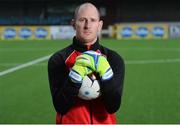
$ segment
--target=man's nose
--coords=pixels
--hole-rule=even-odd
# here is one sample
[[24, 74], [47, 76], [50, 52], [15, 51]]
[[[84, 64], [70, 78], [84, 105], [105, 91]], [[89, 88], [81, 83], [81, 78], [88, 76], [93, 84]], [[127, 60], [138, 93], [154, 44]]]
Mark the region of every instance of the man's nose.
[[85, 23], [85, 28], [90, 28], [91, 24], [92, 23], [88, 20], [86, 20]]

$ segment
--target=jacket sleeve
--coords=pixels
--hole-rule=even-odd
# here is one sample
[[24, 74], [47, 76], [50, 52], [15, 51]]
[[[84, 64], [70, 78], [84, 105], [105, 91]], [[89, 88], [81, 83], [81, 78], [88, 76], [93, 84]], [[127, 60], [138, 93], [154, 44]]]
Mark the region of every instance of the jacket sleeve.
[[123, 86], [125, 71], [125, 65], [123, 60], [116, 52], [110, 51], [107, 56], [107, 58], [108, 62], [109, 62], [114, 74], [112, 78], [110, 80], [101, 82], [101, 86], [102, 96], [107, 112], [111, 113], [115, 113], [120, 107], [122, 94]]
[[48, 62], [48, 75], [50, 88], [53, 102], [55, 108], [57, 112], [61, 114], [62, 115], [66, 113], [69, 109], [75, 102], [75, 97], [77, 96], [79, 88], [79, 86], [74, 86], [76, 85], [72, 83], [68, 77], [68, 73], [69, 73], [66, 69], [65, 63], [63, 58], [62, 57], [62, 56], [56, 54], [51, 57]]

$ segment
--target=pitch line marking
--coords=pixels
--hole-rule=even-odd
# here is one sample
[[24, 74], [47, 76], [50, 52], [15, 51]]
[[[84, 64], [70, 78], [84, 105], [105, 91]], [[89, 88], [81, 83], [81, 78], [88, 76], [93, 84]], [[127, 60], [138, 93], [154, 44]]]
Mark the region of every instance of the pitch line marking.
[[[134, 47], [132, 48], [121, 48], [121, 50], [123, 50], [127, 51], [125, 50], [130, 51], [128, 50], [133, 51], [145, 51], [143, 50], [148, 51], [176, 51], [174, 52], [178, 51], [179, 53], [180, 49], [180, 48], [175, 47], [177, 48], [171, 48], [173, 47], [169, 48], [165, 47], [167, 48], [161, 48], [147, 47], [144, 48], [140, 47]], [[49, 48], [25, 48], [27, 49], [21, 48], [0, 48], [0, 52], [7, 52], [22, 51], [43, 51], [52, 50]]]
[[2, 48], [1, 47], [0, 52], [14, 52], [19, 51], [17, 52], [21, 51], [19, 52], [24, 51], [22, 52], [27, 51], [25, 52], [34, 51], [43, 51], [52, 50], [49, 48], [12, 48], [14, 49], [6, 48]]
[[[49, 56], [45, 56], [35, 60], [22, 64], [19, 65], [15, 67], [8, 69], [4, 71], [0, 72], [0, 76], [2, 76], [13, 72], [27, 67], [31, 66], [44, 61], [50, 59], [48, 58], [52, 55], [47, 55]], [[149, 60], [133, 60], [125, 61], [125, 64], [150, 64], [165, 63], [178, 63], [180, 62], [180, 58], [176, 58], [178, 59], [165, 59]], [[1, 66], [1, 62], [0, 64]]]
[[152, 64], [165, 63], [179, 63], [180, 62], [180, 58], [175, 58], [177, 59], [164, 59], [150, 60], [137, 60], [125, 61], [126, 64]]
[[[9, 67], [10, 66], [14, 67], [15, 66], [23, 64], [21, 63], [0, 63], [0, 67], [1, 66]], [[46, 63], [42, 63], [38, 64], [39, 63], [32, 65], [34, 66], [46, 66], [48, 64]]]
[[23, 64], [17, 66], [6, 70], [1, 72], [0, 71], [0, 76], [2, 76], [13, 72], [19, 70], [33, 65], [44, 61], [50, 59], [48, 58], [52, 55], [47, 55], [49, 56], [45, 56], [34, 60]]
[[[152, 60], [125, 60], [125, 64], [149, 64], [164, 63], [179, 63], [180, 62], [180, 58], [177, 58], [173, 59], [160, 59], [154, 60], [156, 59]], [[0, 63], [0, 66], [14, 66], [21, 65], [21, 63]], [[45, 63], [39, 64], [37, 63], [32, 65], [37, 66], [47, 66], [47, 64]]]

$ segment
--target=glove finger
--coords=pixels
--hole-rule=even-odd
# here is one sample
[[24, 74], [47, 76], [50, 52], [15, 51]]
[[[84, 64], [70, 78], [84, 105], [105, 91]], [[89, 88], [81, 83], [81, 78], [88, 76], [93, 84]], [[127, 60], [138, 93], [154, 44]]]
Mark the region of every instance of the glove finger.
[[90, 56], [92, 59], [94, 63], [95, 68], [96, 68], [96, 64], [97, 65], [100, 54], [94, 51], [88, 51], [84, 52], [84, 55]]
[[82, 66], [87, 67], [94, 71], [94, 69], [95, 71], [94, 62], [90, 57], [83, 55], [79, 56], [76, 58], [76, 60], [75, 64], [78, 65]]
[[83, 56], [80, 56], [76, 58], [76, 64], [81, 64], [82, 66], [86, 66], [91, 64], [90, 58], [89, 60], [88, 58]]

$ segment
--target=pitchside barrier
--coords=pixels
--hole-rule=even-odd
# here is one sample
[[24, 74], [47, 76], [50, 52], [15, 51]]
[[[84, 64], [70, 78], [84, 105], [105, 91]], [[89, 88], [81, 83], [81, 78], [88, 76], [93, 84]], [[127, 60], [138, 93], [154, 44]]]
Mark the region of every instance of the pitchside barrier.
[[0, 26], [0, 39], [3, 40], [29, 40], [40, 39], [38, 40], [44, 39], [42, 40], [46, 39], [50, 39], [51, 37], [50, 30], [49, 26]]
[[168, 39], [169, 37], [168, 28], [168, 24], [164, 23], [123, 23], [119, 24], [115, 24], [112, 29], [112, 33], [111, 37], [112, 36], [118, 39]]
[[[100, 38], [101, 37], [107, 37], [119, 39], [175, 39], [180, 38], [180, 23], [120, 23], [109, 26], [108, 29], [103, 29], [101, 33], [99, 33]], [[42, 40], [61, 39], [72, 39], [75, 34], [75, 32], [72, 26], [68, 25], [64, 25], [60, 26], [0, 26], [0, 40]]]
[[161, 23], [119, 23], [109, 26], [109, 36], [113, 38], [122, 39], [179, 39], [180, 37], [180, 22], [176, 23], [171, 22], [167, 23], [163, 23], [163, 22]]
[[169, 37], [172, 39], [179, 39], [180, 37], [180, 23], [170, 23], [169, 26]]

